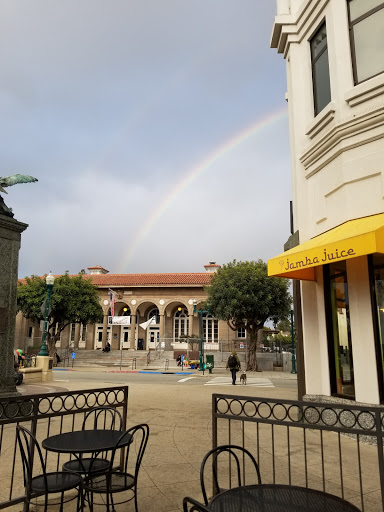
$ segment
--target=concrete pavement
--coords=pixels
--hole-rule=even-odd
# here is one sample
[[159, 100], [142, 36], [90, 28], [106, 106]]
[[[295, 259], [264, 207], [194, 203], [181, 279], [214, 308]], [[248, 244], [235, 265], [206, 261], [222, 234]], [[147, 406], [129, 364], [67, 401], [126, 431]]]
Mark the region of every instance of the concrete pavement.
[[[233, 386], [225, 386], [221, 383], [203, 386], [205, 379], [201, 379], [201, 385], [189, 385], [189, 381], [169, 383], [163, 383], [158, 379], [153, 386], [149, 382], [143, 386], [134, 374], [129, 376], [129, 389], [128, 422], [129, 426], [143, 422], [150, 425], [150, 435], [139, 478], [139, 494], [138, 503], [140, 512], [180, 512], [182, 508], [182, 498], [188, 495], [202, 501], [199, 474], [201, 461], [212, 445], [211, 402], [212, 393], [226, 393], [254, 397], [290, 399], [297, 399], [296, 388], [279, 386], [279, 382], [297, 380], [295, 375], [279, 372], [247, 372], [248, 379], [267, 379], [275, 381], [275, 387]], [[65, 388], [72, 390], [111, 386], [111, 372], [107, 369], [97, 369], [97, 387], [92, 379], [88, 382], [80, 381], [75, 375], [94, 374], [96, 370], [80, 368], [67, 375], [69, 382], [54, 382], [41, 385], [25, 386], [24, 394], [32, 392], [44, 392], [44, 389]], [[373, 486], [371, 496], [367, 496], [368, 512], [379, 512], [381, 508], [378, 499], [378, 490]], [[219, 377], [230, 380], [230, 375], [223, 369], [215, 370], [208, 380], [213, 380]], [[134, 512], [133, 503], [116, 506], [116, 511]], [[363, 447], [369, 457], [373, 457], [375, 453], [371, 446]], [[62, 379], [65, 372], [54, 371], [54, 377]], [[192, 376], [202, 378], [202, 372], [195, 371]], [[350, 489], [351, 497], [356, 496], [356, 489]], [[68, 504], [65, 510], [70, 512], [74, 505]], [[22, 507], [18, 506], [9, 510], [20, 511]], [[106, 509], [100, 506], [95, 508], [96, 512]], [[264, 474], [264, 481], [268, 481], [269, 475]], [[253, 435], [248, 428], [246, 435]]]

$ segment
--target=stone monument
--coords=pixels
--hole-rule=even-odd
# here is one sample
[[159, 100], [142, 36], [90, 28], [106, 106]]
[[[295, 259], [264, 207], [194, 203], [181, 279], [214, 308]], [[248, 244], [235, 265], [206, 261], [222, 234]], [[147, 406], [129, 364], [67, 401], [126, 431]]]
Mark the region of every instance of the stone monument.
[[[12, 209], [6, 206], [2, 197], [0, 195], [0, 397], [19, 396], [15, 385], [14, 362], [14, 341], [17, 306], [18, 258], [21, 240], [21, 233], [29, 226], [14, 219]], [[30, 176], [16, 174], [6, 178], [0, 177], [0, 192], [6, 193], [3, 187], [7, 187], [19, 183], [38, 181]]]

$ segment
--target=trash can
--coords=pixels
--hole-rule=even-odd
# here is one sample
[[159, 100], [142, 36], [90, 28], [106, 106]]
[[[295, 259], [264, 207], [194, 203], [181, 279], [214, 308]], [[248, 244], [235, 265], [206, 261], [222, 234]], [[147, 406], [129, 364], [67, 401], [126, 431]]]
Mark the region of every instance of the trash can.
[[206, 355], [206, 362], [205, 366], [207, 370], [208, 368], [210, 375], [212, 372], [213, 367], [214, 369], [214, 355]]
[[143, 350], [143, 339], [138, 339], [138, 350]]

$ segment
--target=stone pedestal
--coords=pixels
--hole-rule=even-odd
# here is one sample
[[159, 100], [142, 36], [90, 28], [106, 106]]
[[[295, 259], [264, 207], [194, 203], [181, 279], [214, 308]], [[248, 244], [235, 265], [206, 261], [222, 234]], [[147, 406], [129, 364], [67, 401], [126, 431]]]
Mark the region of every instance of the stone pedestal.
[[44, 382], [53, 380], [53, 358], [49, 356], [38, 356], [40, 355], [36, 356], [36, 368], [41, 368], [41, 380]]
[[0, 397], [18, 396], [20, 394], [16, 391], [14, 371], [14, 344], [17, 303], [18, 259], [18, 255], [20, 247], [21, 233], [29, 226], [10, 217], [0, 214]]

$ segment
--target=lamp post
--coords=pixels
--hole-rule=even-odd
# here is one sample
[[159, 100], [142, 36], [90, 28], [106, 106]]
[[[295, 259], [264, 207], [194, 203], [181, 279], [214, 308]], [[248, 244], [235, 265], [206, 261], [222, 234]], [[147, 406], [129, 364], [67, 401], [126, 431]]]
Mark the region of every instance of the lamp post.
[[211, 311], [207, 310], [200, 310], [202, 309], [197, 310], [197, 302], [194, 298], [193, 305], [193, 311], [194, 313], [198, 313], [200, 317], [200, 344], [199, 365], [199, 371], [203, 371], [203, 376], [204, 374], [204, 355], [203, 334], [203, 314], [207, 314]]
[[51, 272], [46, 276], [47, 298], [46, 300], [45, 317], [44, 329], [43, 333], [42, 344], [40, 352], [39, 351], [38, 356], [49, 356], [49, 354], [46, 343], [48, 327], [49, 319], [49, 314], [50, 310], [49, 308], [51, 295], [54, 282], [54, 277]]
[[294, 323], [293, 319], [294, 315], [294, 311], [292, 310], [290, 311], [291, 321], [291, 329], [292, 349], [292, 368], [291, 372], [292, 374], [296, 374], [297, 373], [296, 368], [296, 362], [295, 349], [294, 330]]

